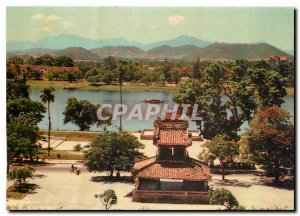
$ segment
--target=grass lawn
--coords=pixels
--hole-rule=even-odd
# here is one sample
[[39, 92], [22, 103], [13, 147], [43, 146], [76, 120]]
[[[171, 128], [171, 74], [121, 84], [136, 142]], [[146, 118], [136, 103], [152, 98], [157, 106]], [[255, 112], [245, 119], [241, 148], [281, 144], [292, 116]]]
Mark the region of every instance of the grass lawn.
[[[51, 86], [56, 89], [60, 89], [64, 88], [75, 87], [78, 89], [87, 90], [108, 90], [115, 91], [119, 90], [119, 86], [117, 85], [111, 85], [95, 86], [91, 86], [88, 82], [84, 81], [71, 83], [67, 81], [57, 81], [40, 80], [36, 80], [32, 81], [26, 82], [31, 86], [29, 87], [41, 89]], [[148, 86], [140, 84], [133, 83], [129, 83], [127, 84], [122, 86], [122, 90], [125, 91], [154, 91], [169, 92], [173, 92], [175, 91], [179, 88], [175, 86], [167, 86], [163, 87], [159, 86]]]
[[[84, 160], [84, 156], [82, 152], [69, 151], [63, 150], [51, 150], [50, 153], [50, 159], [59, 159], [58, 155], [60, 155], [60, 159], [65, 160]], [[47, 149], [41, 149], [43, 150], [39, 150], [39, 158], [43, 158], [43, 156], [44, 154], [47, 158], [48, 153]]]
[[16, 190], [14, 185], [11, 185], [7, 190], [7, 198], [18, 199], [23, 199], [27, 194], [35, 185], [36, 184], [25, 184], [22, 189]]
[[[62, 137], [66, 137], [66, 140], [69, 141], [74, 141], [72, 140], [81, 141], [90, 141], [94, 139], [100, 132], [91, 132], [73, 131], [51, 131], [51, 136]], [[41, 131], [42, 136], [43, 135], [47, 135], [47, 131]]]

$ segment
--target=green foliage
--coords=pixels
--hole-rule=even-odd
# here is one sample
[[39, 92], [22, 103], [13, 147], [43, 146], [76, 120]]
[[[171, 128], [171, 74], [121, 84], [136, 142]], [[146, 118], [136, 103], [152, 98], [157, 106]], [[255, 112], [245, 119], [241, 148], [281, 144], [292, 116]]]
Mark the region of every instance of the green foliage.
[[278, 107], [274, 106], [275, 107], [265, 107], [261, 110], [256, 113], [253, 119], [250, 123], [250, 128], [247, 134], [248, 138], [249, 151], [252, 155], [255, 162], [264, 165], [265, 168], [274, 175], [275, 181], [279, 181], [280, 175], [282, 175], [282, 168], [294, 168], [295, 154], [295, 142], [294, 125], [290, 121], [290, 116], [288, 112]]
[[6, 85], [6, 91], [7, 101], [19, 98], [29, 98], [29, 85], [26, 84], [26, 79], [22, 79], [18, 80], [19, 79], [15, 79], [13, 80], [7, 80]]
[[237, 200], [228, 189], [222, 188], [218, 188], [214, 190], [210, 199], [210, 204], [215, 205], [221, 205], [225, 207], [227, 211], [228, 210], [237, 210], [237, 208], [239, 205], [239, 204]]
[[7, 117], [8, 117], [7, 121], [10, 122], [10, 118], [14, 117], [18, 117], [20, 114], [25, 113], [23, 114], [30, 113], [31, 117], [36, 121], [34, 122], [39, 122], [43, 119], [44, 115], [43, 115], [46, 111], [46, 107], [41, 103], [40, 102], [31, 100], [27, 98], [16, 98], [18, 99], [10, 100], [7, 103]]
[[192, 70], [190, 74], [190, 78], [196, 79], [200, 80], [202, 77], [201, 68], [200, 59], [198, 56], [197, 59], [192, 68]]
[[166, 81], [169, 82], [171, 81], [171, 72], [173, 65], [166, 60], [168, 59], [165, 59], [165, 63], [164, 61], [162, 68], [162, 73]]
[[[75, 124], [75, 125], [79, 126], [80, 130], [83, 131], [89, 130], [92, 125], [95, 124], [98, 126], [105, 124], [107, 125], [111, 124], [111, 117], [107, 120], [103, 121], [104, 120], [99, 120], [97, 116], [97, 111], [100, 106], [101, 105], [95, 105], [90, 102], [87, 100], [82, 100], [78, 101], [75, 97], [72, 97], [68, 99], [67, 104], [63, 113], [65, 117], [64, 118], [64, 124], [71, 123]], [[107, 110], [103, 110], [102, 116], [110, 116], [110, 114]]]
[[21, 186], [25, 184], [26, 184], [26, 180], [29, 178], [31, 178], [35, 170], [31, 167], [24, 166], [13, 170], [9, 172], [8, 176], [9, 180], [13, 180], [15, 184], [16, 189], [20, 189]]
[[65, 67], [72, 67], [74, 66], [73, 61], [71, 58], [65, 56], [61, 56], [53, 57], [49, 55], [44, 55], [36, 58], [30, 58], [28, 61], [29, 64], [36, 65], [52, 66]]
[[279, 72], [273, 70], [269, 70], [262, 68], [264, 69], [258, 69], [250, 70], [249, 72], [251, 76], [251, 80], [257, 90], [259, 103], [260, 106], [271, 106], [275, 105], [279, 106], [284, 102], [283, 97], [287, 94], [285, 89], [284, 87], [285, 79], [281, 76]]
[[105, 132], [101, 134], [92, 142], [91, 147], [85, 155], [87, 161], [86, 165], [89, 171], [110, 171], [110, 175], [113, 176], [114, 169], [120, 171], [120, 170], [129, 171], [133, 167], [135, 160], [136, 160], [145, 156], [139, 152], [139, 149], [143, 149], [144, 145], [140, 143], [136, 137], [126, 132]]
[[30, 70], [25, 73], [26, 78], [29, 78], [31, 81], [31, 79], [36, 80], [41, 80], [42, 78], [42, 72], [38, 70]]
[[271, 69], [269, 65], [263, 61], [257, 62], [253, 64], [246, 61], [239, 60], [235, 63], [212, 63], [206, 67], [200, 80], [191, 79], [180, 84], [178, 92], [172, 96], [177, 103], [193, 104], [199, 104], [197, 115], [203, 119], [196, 122], [205, 139], [210, 139], [220, 134], [225, 134], [236, 141], [239, 137], [238, 133], [242, 124], [246, 121], [250, 121], [257, 108], [268, 105], [281, 105], [283, 98], [286, 94], [284, 87], [284, 78], [277, 72]]
[[109, 210], [113, 205], [117, 204], [117, 197], [115, 191], [111, 189], [109, 189], [103, 192], [103, 193], [98, 195], [97, 193], [94, 197], [97, 198], [99, 198], [101, 202], [105, 207], [105, 210]]
[[36, 155], [38, 151], [38, 147], [36, 143], [39, 138], [39, 129], [37, 126], [37, 121], [32, 117], [31, 113], [25, 113], [27, 114], [22, 113], [16, 117], [11, 117], [7, 125], [7, 142], [8, 162], [11, 163], [14, 158], [19, 158], [21, 154], [26, 158], [32, 159], [34, 155]]
[[50, 135], [51, 125], [50, 108], [50, 102], [54, 102], [55, 96], [56, 95], [52, 94], [55, 89], [51, 87], [47, 88], [44, 88], [41, 92], [42, 94], [40, 96], [41, 99], [44, 104], [48, 103], [47, 104], [48, 114], [48, 158], [50, 154]]
[[54, 102], [55, 96], [53, 93], [54, 90], [55, 92], [55, 89], [51, 87], [47, 88], [45, 88], [40, 92], [42, 93], [40, 97], [42, 102], [45, 104], [46, 103]]
[[171, 80], [177, 85], [179, 82], [181, 78], [181, 75], [179, 71], [177, 70], [176, 70], [172, 72], [171, 76]]
[[83, 149], [82, 148], [81, 144], [76, 144], [74, 147], [74, 151], [79, 152]]

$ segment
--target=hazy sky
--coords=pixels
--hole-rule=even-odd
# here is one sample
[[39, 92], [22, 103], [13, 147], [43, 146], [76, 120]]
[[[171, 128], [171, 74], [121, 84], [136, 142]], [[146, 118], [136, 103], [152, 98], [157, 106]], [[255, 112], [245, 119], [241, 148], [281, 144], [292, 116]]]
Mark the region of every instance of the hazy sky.
[[285, 50], [292, 50], [294, 46], [294, 8], [193, 8], [189, 7], [185, 8], [152, 8], [130, 7], [52, 7], [7, 7], [7, 41], [16, 40], [26, 40], [37, 41], [46, 36], [68, 33], [94, 39], [100, 39], [116, 37], [123, 37], [131, 41], [137, 41], [147, 43], [174, 38], [180, 35], [185, 35], [194, 36], [204, 40], [233, 43], [239, 42], [246, 43], [251, 43], [260, 41], [264, 41]]

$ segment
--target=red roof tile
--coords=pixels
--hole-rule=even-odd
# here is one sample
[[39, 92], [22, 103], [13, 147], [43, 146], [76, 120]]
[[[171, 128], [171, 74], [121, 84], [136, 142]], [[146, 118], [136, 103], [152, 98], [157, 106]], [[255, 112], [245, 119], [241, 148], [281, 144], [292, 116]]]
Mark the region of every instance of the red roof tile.
[[158, 135], [157, 144], [166, 145], [191, 145], [192, 141], [188, 138], [188, 134], [187, 130], [177, 129], [160, 129]]
[[155, 179], [172, 179], [192, 181], [205, 180], [211, 179], [211, 175], [208, 167], [199, 161], [192, 159], [191, 159], [187, 161], [173, 162], [156, 162], [150, 163], [144, 167], [139, 170], [134, 170], [138, 172], [137, 173], [134, 177], [150, 178]]

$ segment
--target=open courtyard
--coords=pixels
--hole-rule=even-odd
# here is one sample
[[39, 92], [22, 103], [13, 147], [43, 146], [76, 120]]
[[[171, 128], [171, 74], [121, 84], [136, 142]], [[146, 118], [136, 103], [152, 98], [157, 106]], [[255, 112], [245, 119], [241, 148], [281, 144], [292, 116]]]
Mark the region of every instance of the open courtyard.
[[[135, 187], [134, 183], [127, 178], [123, 181], [117, 182], [107, 180], [108, 172], [88, 172], [83, 164], [75, 160], [63, 160], [54, 159], [47, 161], [49, 165], [43, 166], [35, 167], [36, 171], [30, 182], [37, 185], [36, 189], [31, 192], [21, 200], [7, 199], [7, 208], [19, 210], [29, 209], [36, 210], [48, 209], [57, 210], [75, 210], [79, 209], [84, 210], [105, 210], [98, 198], [97, 200], [94, 195], [99, 194], [108, 189], [115, 189], [118, 199], [118, 203], [112, 207], [112, 210], [211, 210], [222, 209], [222, 206], [210, 205], [169, 204], [132, 202], [132, 197], [127, 196]], [[255, 209], [277, 209], [290, 210], [294, 209], [294, 190], [272, 187], [267, 184], [271, 179], [261, 175], [258, 173], [238, 174], [226, 175], [226, 181], [222, 183], [221, 175], [216, 174], [212, 174], [212, 180], [208, 185], [214, 188], [225, 187], [230, 190], [242, 206], [248, 210]], [[143, 153], [149, 157], [155, 155], [156, 149], [151, 140], [140, 140], [145, 146]], [[190, 157], [196, 158], [202, 150], [201, 145], [204, 143], [196, 141], [188, 150]], [[74, 141], [67, 141], [58, 146], [60, 150], [72, 150], [74, 143], [81, 143]], [[82, 170], [79, 176], [71, 172], [71, 164], [74, 164]], [[121, 176], [131, 176], [131, 172], [121, 172]], [[133, 133], [136, 137], [140, 138], [140, 133]], [[9, 187], [13, 182], [8, 182], [7, 187]], [[81, 144], [87, 144], [86, 141]]]

